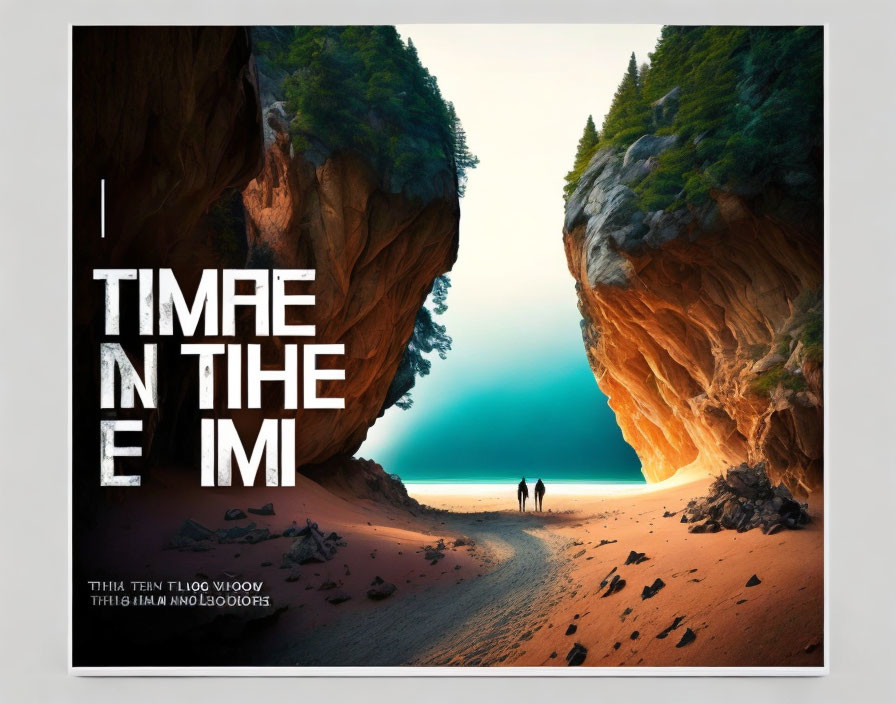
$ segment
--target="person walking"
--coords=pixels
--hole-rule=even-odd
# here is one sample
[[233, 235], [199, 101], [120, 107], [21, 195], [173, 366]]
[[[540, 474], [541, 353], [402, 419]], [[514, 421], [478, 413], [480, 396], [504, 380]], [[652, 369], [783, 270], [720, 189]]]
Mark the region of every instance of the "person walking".
[[529, 494], [527, 485], [524, 476], [518, 485], [517, 496], [518, 496], [519, 510], [525, 513], [525, 503], [528, 498]]
[[543, 511], [543, 499], [545, 492], [545, 486], [540, 477], [536, 484], [534, 489], [535, 501], [535, 511]]

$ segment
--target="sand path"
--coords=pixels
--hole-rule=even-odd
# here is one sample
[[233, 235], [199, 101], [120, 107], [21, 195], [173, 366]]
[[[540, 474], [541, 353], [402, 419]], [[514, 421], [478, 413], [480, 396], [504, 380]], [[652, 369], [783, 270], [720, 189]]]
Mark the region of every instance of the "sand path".
[[481, 665], [499, 664], [522, 653], [526, 643], [546, 622], [548, 605], [555, 602], [569, 564], [560, 554], [568, 541], [544, 528], [547, 517], [531, 514], [491, 513], [444, 514], [445, 527], [473, 538], [479, 550], [484, 550], [498, 566], [480, 577], [455, 584], [434, 586], [420, 592], [387, 601], [365, 614], [347, 614], [315, 632], [313, 639], [308, 639], [287, 650], [282, 664], [314, 666]]

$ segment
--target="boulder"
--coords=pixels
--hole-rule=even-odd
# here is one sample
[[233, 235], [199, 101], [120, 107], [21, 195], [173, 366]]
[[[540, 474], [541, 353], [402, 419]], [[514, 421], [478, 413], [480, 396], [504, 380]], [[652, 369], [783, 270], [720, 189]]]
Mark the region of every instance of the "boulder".
[[376, 576], [367, 592], [367, 596], [369, 599], [377, 601], [385, 599], [392, 595], [398, 588], [392, 583], [384, 581], [381, 577]]
[[274, 509], [272, 503], [268, 503], [259, 508], [248, 508], [248, 512], [252, 514], [259, 515], [275, 515]]
[[680, 640], [676, 645], [676, 648], [680, 648], [685, 646], [695, 641], [696, 639], [696, 634], [688, 627], [685, 632], [682, 636]]
[[622, 590], [627, 582], [618, 575], [614, 575], [612, 579], [609, 584], [607, 591], [603, 594], [601, 598], [604, 598], [612, 595]]
[[341, 591], [335, 591], [325, 597], [325, 601], [333, 605], [337, 605], [345, 602], [351, 599], [351, 596]]
[[216, 535], [212, 531], [196, 521], [192, 519], [187, 519], [182, 525], [178, 533], [179, 537], [185, 538], [196, 541], [212, 540]]
[[675, 145], [678, 138], [674, 135], [657, 136], [659, 135], [643, 135], [628, 147], [623, 158], [623, 167], [629, 166], [632, 162], [645, 160], [651, 157], [656, 156]]
[[635, 564], [639, 564], [649, 559], [645, 553], [641, 553], [631, 550], [624, 564], [627, 565]]
[[567, 655], [566, 660], [569, 666], [579, 666], [583, 664], [587, 655], [587, 648], [579, 643], [575, 643], [574, 645]]
[[654, 580], [653, 585], [645, 586], [643, 589], [641, 597], [643, 601], [644, 600], [651, 598], [657, 594], [659, 590], [663, 588], [665, 584], [660, 578]]
[[224, 519], [228, 521], [237, 520], [243, 519], [247, 517], [245, 512], [238, 508], [229, 509], [225, 512]]

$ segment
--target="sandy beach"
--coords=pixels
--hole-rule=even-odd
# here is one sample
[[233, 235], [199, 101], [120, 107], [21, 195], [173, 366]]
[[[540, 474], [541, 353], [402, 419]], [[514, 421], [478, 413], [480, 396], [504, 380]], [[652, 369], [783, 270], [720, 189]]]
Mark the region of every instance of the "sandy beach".
[[[759, 530], [693, 535], [680, 520], [680, 512], [690, 499], [704, 495], [711, 478], [699, 475], [668, 485], [614, 486], [549, 485], [542, 513], [518, 511], [514, 485], [409, 485], [411, 496], [432, 509], [421, 510], [340, 496], [301, 476], [294, 493], [268, 489], [203, 491], [172, 475], [115, 506], [95, 563], [119, 565], [130, 576], [153, 574], [163, 565], [166, 579], [223, 578], [262, 580], [273, 606], [246, 625], [252, 648], [241, 647], [242, 657], [291, 666], [568, 666], [567, 657], [578, 643], [585, 651], [583, 666], [821, 666], [823, 655], [823, 500], [815, 493], [808, 504], [812, 521], [806, 528], [765, 535]], [[325, 534], [335, 530], [342, 542], [330, 560], [283, 569], [282, 561], [294, 539], [278, 535], [294, 521], [303, 526], [310, 517]], [[217, 544], [201, 551], [171, 549], [167, 543], [187, 517], [211, 529], [238, 527], [266, 528], [275, 536], [252, 543]], [[276, 514], [223, 522], [224, 512], [236, 506], [258, 506], [272, 501]], [[397, 587], [386, 599], [374, 600], [366, 594], [378, 578]], [[157, 492], [167, 496], [150, 521], [135, 521]], [[624, 585], [609, 594], [605, 584], [617, 574]], [[632, 551], [644, 554], [636, 564], [625, 564]], [[662, 586], [645, 599], [644, 588], [658, 585]], [[761, 583], [746, 587], [754, 573]]]

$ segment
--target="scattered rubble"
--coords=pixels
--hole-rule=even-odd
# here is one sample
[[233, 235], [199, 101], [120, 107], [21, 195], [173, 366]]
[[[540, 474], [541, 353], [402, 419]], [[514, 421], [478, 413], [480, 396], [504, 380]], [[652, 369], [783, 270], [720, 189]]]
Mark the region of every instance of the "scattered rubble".
[[665, 586], [665, 584], [660, 578], [656, 578], [651, 586], [645, 586], [642, 592], [641, 598], [643, 600], [651, 598], [657, 594], [657, 592]]
[[688, 627], [685, 632], [682, 636], [680, 640], [676, 645], [676, 648], [680, 648], [685, 646], [693, 642], [696, 638], [696, 634]]
[[569, 666], [578, 666], [582, 665], [586, 658], [587, 654], [587, 648], [579, 643], [575, 643], [574, 645], [567, 655], [566, 660]]
[[649, 560], [645, 553], [641, 553], [631, 550], [624, 564], [626, 565], [639, 564], [645, 561]]
[[751, 467], [745, 463], [728, 469], [725, 476], [716, 478], [712, 485], [708, 496], [690, 501], [682, 514], [681, 522], [690, 524], [688, 530], [692, 533], [714, 533], [726, 528], [741, 532], [761, 527], [764, 534], [773, 534], [784, 529], [797, 529], [809, 523], [808, 505], [797, 502], [783, 483], [772, 488], [763, 462]]
[[397, 589], [396, 585], [385, 581], [377, 575], [372, 582], [371, 587], [366, 594], [369, 599], [377, 601], [385, 599], [393, 594]]
[[685, 617], [683, 616], [677, 616], [673, 621], [673, 623], [662, 631], [655, 637], [658, 639], [664, 639], [674, 630], [678, 628]]

